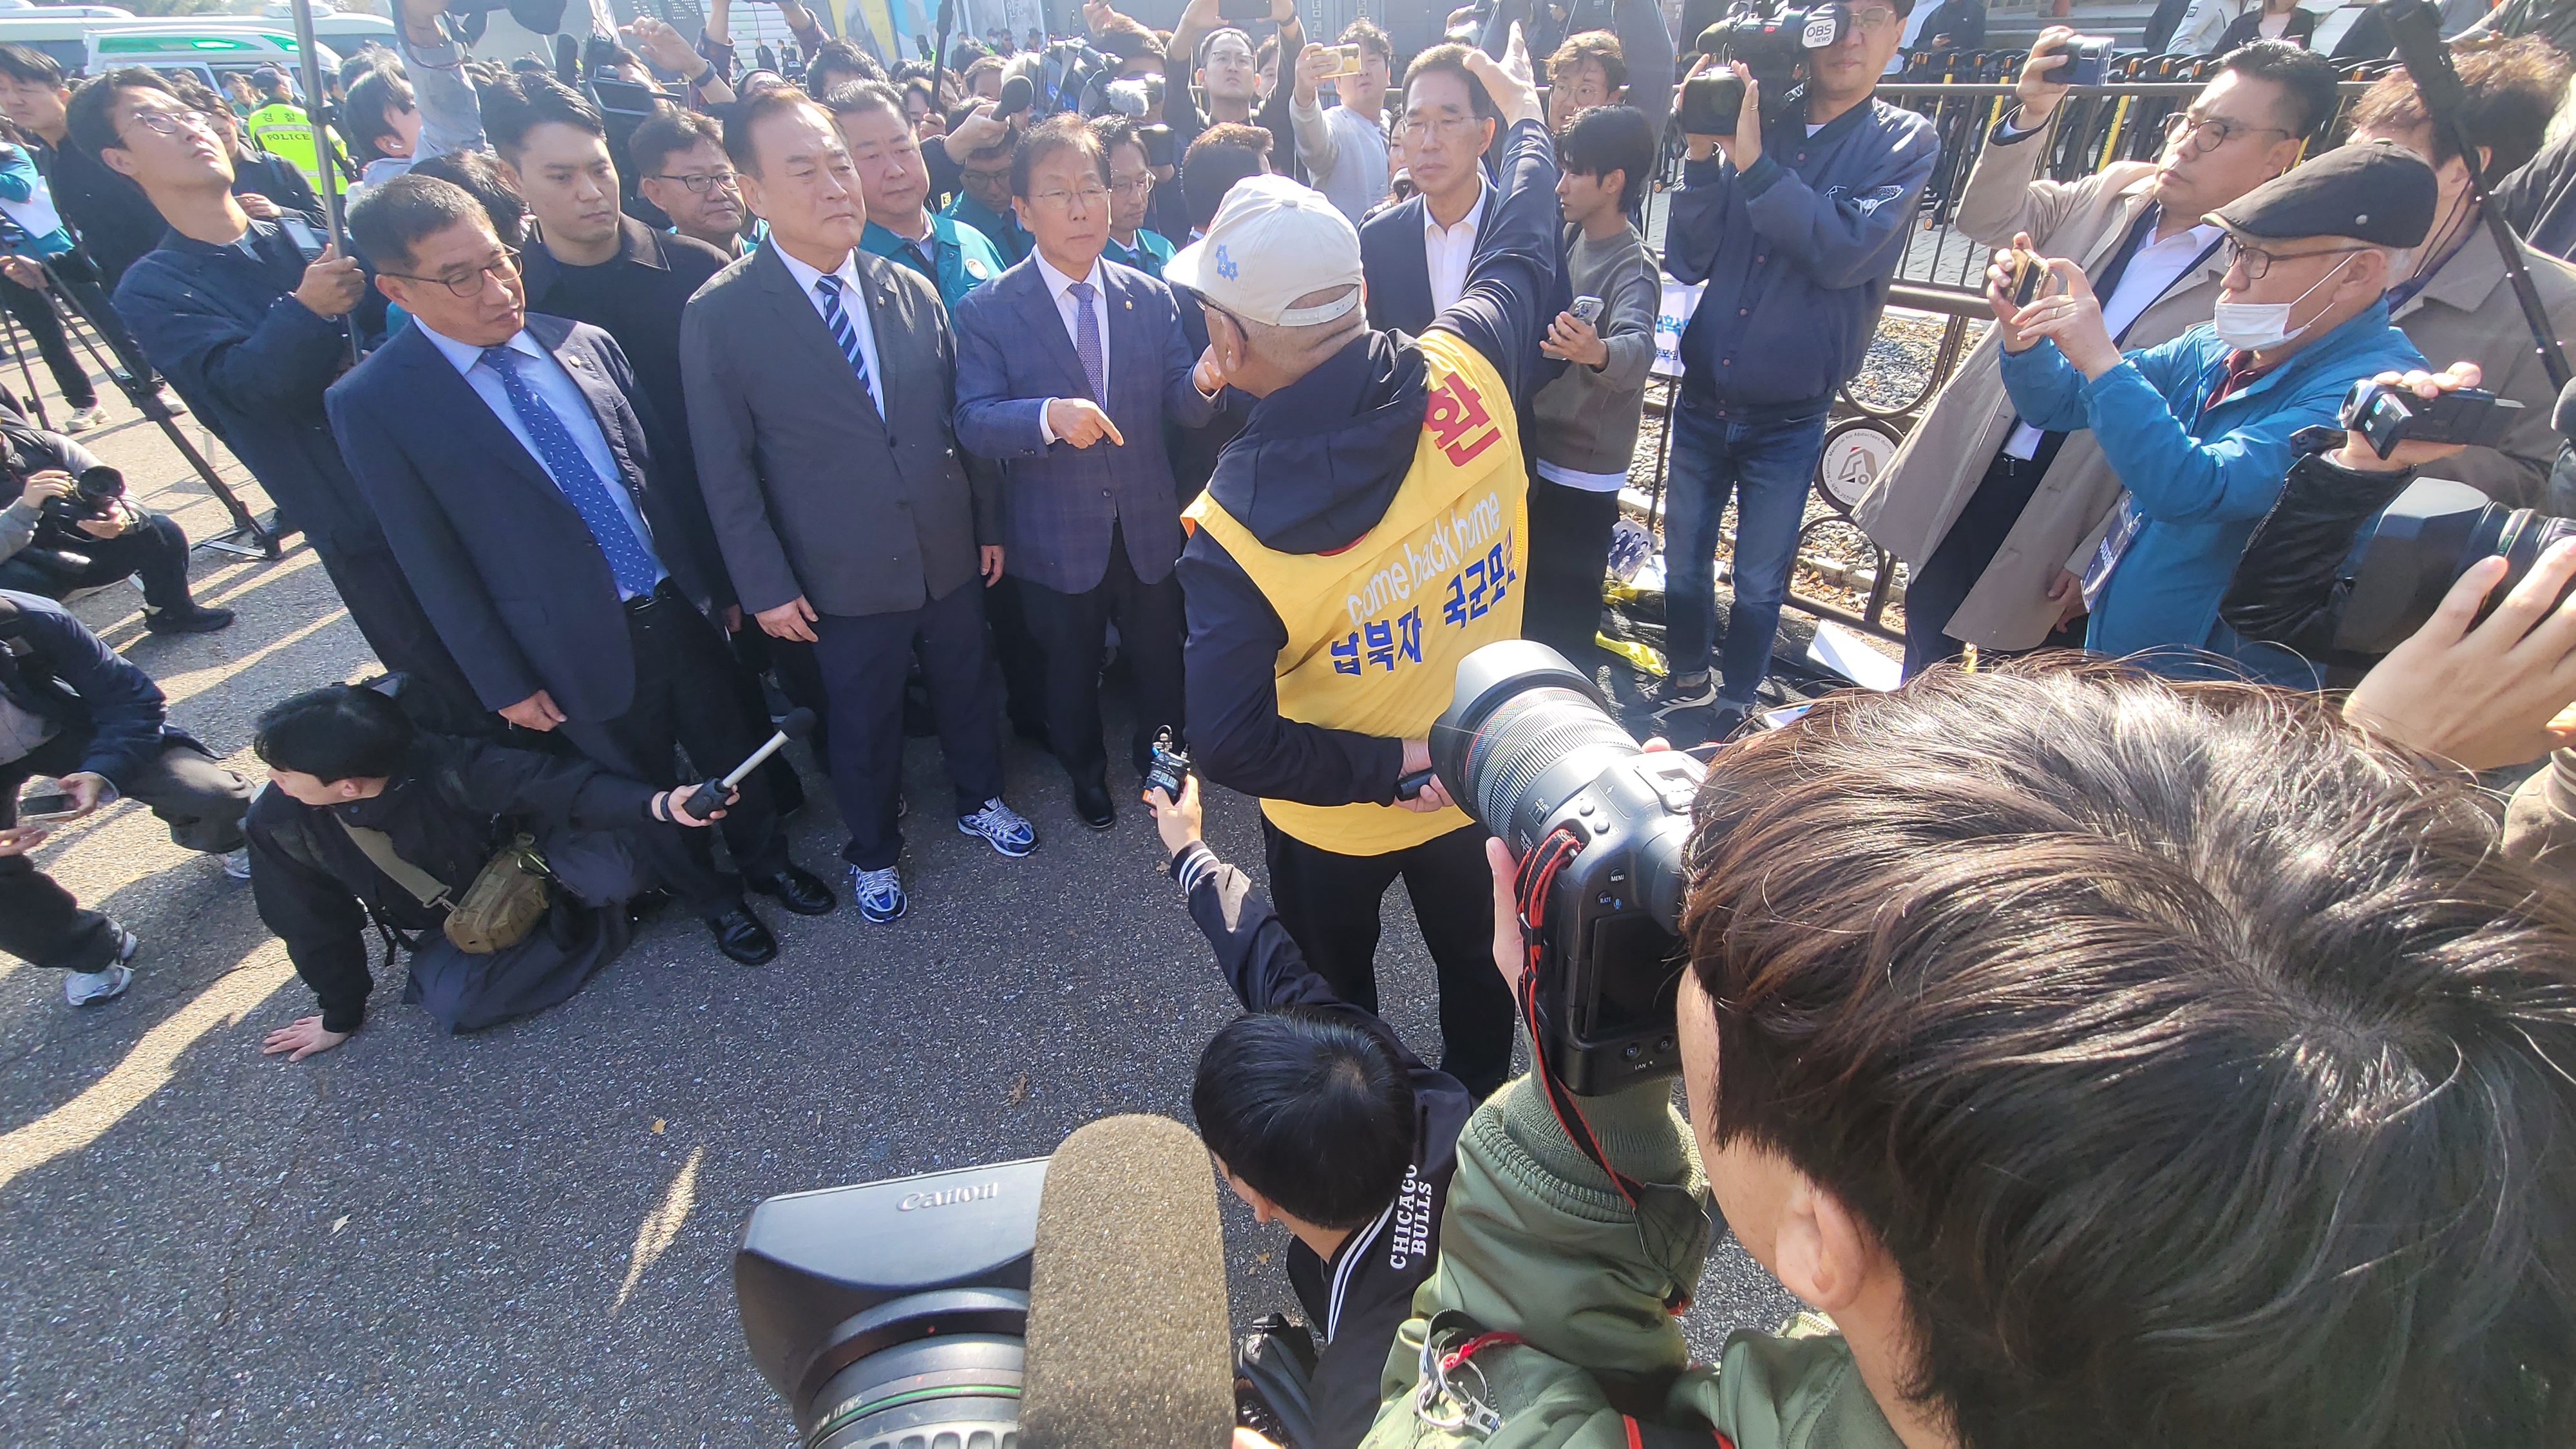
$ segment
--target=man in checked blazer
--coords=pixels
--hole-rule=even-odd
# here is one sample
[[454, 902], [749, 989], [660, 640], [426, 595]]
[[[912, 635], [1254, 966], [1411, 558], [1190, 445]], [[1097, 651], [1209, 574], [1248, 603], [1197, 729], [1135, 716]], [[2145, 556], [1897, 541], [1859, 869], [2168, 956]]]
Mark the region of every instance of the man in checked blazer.
[[857, 172], [828, 111], [794, 90], [760, 92], [727, 120], [724, 138], [748, 207], [770, 225], [768, 240], [709, 281], [685, 306], [681, 342], [688, 420], [713, 531], [746, 612], [772, 637], [811, 642], [830, 705], [830, 778], [851, 838], [843, 850], [863, 917], [882, 924], [904, 913], [898, 816], [904, 682], [917, 652], [936, 712], [961, 830], [1016, 858], [1034, 849], [1034, 830], [1004, 802], [997, 678], [988, 666], [983, 593], [1003, 572], [997, 479], [988, 465], [962, 458], [950, 431], [956, 361], [947, 317], [934, 284], [912, 270], [857, 249], [867, 219]]
[[1177, 491], [1161, 428], [1166, 418], [1184, 427], [1202, 427], [1215, 414], [1169, 289], [1151, 276], [1101, 259], [1109, 227], [1109, 164], [1101, 141], [1074, 116], [1041, 123], [1024, 139], [1013, 161], [1014, 205], [1036, 241], [1031, 255], [959, 302], [956, 435], [965, 448], [1005, 468], [1004, 533], [1030, 628], [1046, 654], [1048, 737], [1071, 779], [1077, 815], [1094, 830], [1114, 824], [1098, 695], [1104, 623], [1114, 617], [1135, 679], [1136, 712], [1130, 759], [1142, 774], [1158, 726], [1182, 727], [1181, 596], [1173, 571], [1182, 544]]

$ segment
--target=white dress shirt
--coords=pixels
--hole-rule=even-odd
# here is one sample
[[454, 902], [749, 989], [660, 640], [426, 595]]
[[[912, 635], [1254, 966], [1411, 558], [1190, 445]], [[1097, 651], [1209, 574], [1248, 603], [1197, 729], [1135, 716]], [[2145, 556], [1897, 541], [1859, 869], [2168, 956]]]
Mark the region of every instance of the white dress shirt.
[[[2139, 316], [2177, 283], [2192, 266], [2220, 241], [2224, 233], [2215, 226], [2202, 224], [2161, 240], [2149, 237], [2132, 256], [2112, 294], [2100, 303], [2105, 328], [2116, 341], [2122, 338]], [[2005, 445], [2005, 452], [2024, 461], [2033, 459], [2044, 435], [2041, 429], [2020, 422]]]
[[[1071, 277], [1054, 268], [1039, 252], [1031, 252], [1042, 281], [1047, 287], [1078, 358], [1080, 353], [1079, 310], [1083, 304], [1072, 295], [1071, 287], [1086, 280], [1094, 291], [1089, 303], [1097, 327], [1102, 353], [1101, 398], [1096, 400], [1105, 412], [1109, 375], [1109, 321], [1104, 268], [1096, 257], [1086, 278]], [[1039, 416], [1042, 440], [1050, 446], [1057, 440], [1043, 407]]]
[[[558, 361], [523, 328], [505, 346], [533, 362], [520, 364], [518, 372], [545, 405], [558, 417], [641, 543], [660, 569], [651, 531], [627, 488], [589, 401]], [[538, 466], [562, 490], [565, 482], [550, 468], [518, 414], [497, 371], [482, 362], [483, 347], [446, 337], [414, 317], [411, 321], [451, 364]]]
[[1433, 216], [1427, 198], [1423, 213], [1426, 259], [1434, 314], [1452, 306], [1463, 293], [1477, 241], [1482, 215], [1490, 201], [1492, 189], [1479, 170], [1479, 192], [1475, 203], [1458, 223], [1444, 228]]
[[[883, 376], [868, 310], [864, 284], [856, 265], [856, 250], [845, 256], [832, 274], [841, 281], [840, 306], [854, 329], [867, 370], [867, 388], [881, 417], [884, 413]], [[772, 241], [771, 245], [796, 281], [808, 302], [822, 318], [825, 306], [815, 283], [825, 274], [790, 255]]]

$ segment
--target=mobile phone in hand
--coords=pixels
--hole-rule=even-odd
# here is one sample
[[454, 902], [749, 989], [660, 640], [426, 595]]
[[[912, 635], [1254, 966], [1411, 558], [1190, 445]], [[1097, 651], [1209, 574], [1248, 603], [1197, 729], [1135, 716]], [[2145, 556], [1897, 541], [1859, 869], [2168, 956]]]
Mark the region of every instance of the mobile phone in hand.
[[2014, 302], [2017, 307], [2029, 305], [2050, 273], [2038, 256], [2032, 252], [2014, 251], [2016, 278], [2014, 289]]
[[1605, 307], [1604, 301], [1600, 296], [1587, 295], [1574, 298], [1568, 312], [1572, 317], [1588, 325], [1596, 325]]
[[19, 823], [44, 823], [69, 819], [80, 814], [81, 808], [77, 799], [68, 793], [53, 791], [25, 795], [18, 801], [17, 816]]

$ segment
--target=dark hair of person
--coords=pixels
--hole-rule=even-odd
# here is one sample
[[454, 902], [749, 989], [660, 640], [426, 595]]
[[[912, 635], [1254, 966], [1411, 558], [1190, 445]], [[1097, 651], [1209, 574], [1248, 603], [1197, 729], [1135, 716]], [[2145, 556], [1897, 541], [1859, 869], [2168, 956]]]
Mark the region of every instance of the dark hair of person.
[[[2455, 117], [2471, 144], [2491, 151], [2482, 168], [2489, 177], [2500, 177], [2522, 166], [2538, 153], [2568, 77], [2569, 59], [2538, 36], [2520, 36], [2490, 50], [2461, 52], [2454, 61], [2466, 93]], [[2452, 127], [2433, 127], [2411, 77], [2401, 68], [2375, 81], [2354, 105], [2345, 122], [2350, 129], [2403, 134], [2428, 130], [2437, 167], [2459, 155]]]
[[1455, 43], [1445, 43], [1427, 48], [1416, 55], [1406, 69], [1402, 90], [1407, 106], [1412, 88], [1423, 76], [1442, 72], [1458, 77], [1466, 87], [1472, 113], [1476, 118], [1499, 121], [1501, 113], [1484, 84], [1466, 64], [1471, 47]]
[[1011, 194], [1027, 200], [1033, 168], [1058, 152], [1069, 149], [1078, 151], [1091, 161], [1104, 185], [1109, 181], [1110, 170], [1107, 151], [1079, 115], [1058, 114], [1029, 129], [1011, 159]]
[[397, 774], [416, 737], [416, 727], [395, 700], [370, 688], [340, 683], [300, 693], [269, 707], [256, 720], [252, 749], [268, 767], [310, 775], [327, 785], [348, 779], [380, 779]]
[[1576, 114], [1557, 138], [1558, 162], [1565, 171], [1598, 178], [1616, 170], [1623, 172], [1622, 210], [1634, 210], [1651, 178], [1659, 144], [1655, 129], [1638, 108], [1623, 106], [1590, 107]]
[[1937, 668], [1892, 693], [1834, 695], [1794, 724], [1719, 753], [1699, 798], [1682, 927], [1692, 969], [1714, 1009], [1716, 1080], [1687, 1084], [1716, 1142], [1774, 1151], [1854, 1213], [1901, 1274], [1915, 1361], [1904, 1389], [1975, 1449], [2095, 1443], [2109, 1424], [2123, 1445], [2565, 1445], [2576, 1440], [2576, 905], [2500, 854], [2497, 814], [2469, 777], [2345, 726], [2333, 699], [2232, 683], [2180, 683], [2058, 656], [1979, 673]]
[[1101, 146], [1104, 157], [1112, 157], [1117, 148], [1123, 145], [1137, 146], [1141, 151], [1143, 143], [1137, 134], [1138, 124], [1136, 118], [1112, 112], [1105, 112], [1090, 119], [1087, 124]]
[[344, 56], [336, 72], [336, 78], [344, 91], [354, 86], [366, 71], [383, 66], [392, 66], [398, 68], [399, 62], [391, 59], [383, 52], [363, 49]]
[[607, 127], [599, 110], [588, 98], [547, 73], [527, 73], [506, 77], [480, 93], [482, 119], [487, 136], [505, 159], [517, 156], [529, 132], [542, 124], [562, 124], [605, 139]]
[[628, 154], [640, 176], [660, 174], [673, 154], [688, 151], [707, 141], [723, 146], [722, 126], [711, 116], [697, 111], [671, 107], [660, 109], [638, 124], [628, 140]]
[[1276, 35], [1264, 37], [1255, 55], [1254, 68], [1258, 74], [1273, 74], [1278, 55], [1279, 45]]
[[414, 111], [416, 104], [413, 88], [404, 76], [390, 67], [370, 67], [350, 88], [343, 113], [350, 119], [343, 131], [355, 159], [362, 165], [387, 155], [377, 144], [380, 138], [394, 133], [391, 116]]
[[[477, 198], [461, 186], [416, 167], [402, 175], [364, 192], [348, 215], [348, 228], [361, 259], [376, 272], [408, 273], [418, 242], [460, 223], [479, 218], [491, 225], [491, 218]], [[515, 244], [515, 238], [499, 236], [495, 236], [506, 244]]]
[[746, 95], [727, 111], [723, 124], [723, 143], [729, 158], [738, 172], [754, 176], [760, 175], [754, 136], [756, 125], [767, 118], [787, 112], [800, 110], [822, 112], [828, 125], [829, 113], [802, 90], [781, 86], [758, 90]]
[[0, 44], [0, 74], [24, 83], [60, 86], [64, 83], [64, 68], [50, 55], [22, 43]]
[[1415, 1092], [1398, 1058], [1382, 1039], [1341, 1012], [1299, 1004], [1241, 1017], [1221, 1029], [1201, 1053], [1192, 1090], [1192, 1110], [1202, 1141], [1230, 1172], [1287, 1213], [1331, 1231], [1363, 1228], [1384, 1211], [1402, 1186], [1416, 1146]]
[[883, 68], [855, 44], [845, 38], [835, 38], [816, 48], [806, 65], [806, 82], [820, 100], [825, 98], [824, 92], [838, 88], [843, 82], [827, 85], [821, 77], [835, 73], [844, 73], [860, 81], [882, 83], [887, 79]]
[[2229, 53], [2220, 63], [2220, 69], [2272, 83], [2281, 89], [2286, 111], [2282, 118], [2301, 141], [2317, 140], [2335, 116], [2339, 106], [2338, 78], [2329, 60], [2293, 42], [2266, 39], [2251, 42]]
[[916, 96], [923, 100], [926, 114], [935, 113], [940, 109], [935, 88], [928, 76], [914, 76], [902, 81], [902, 90], [905, 101], [905, 114], [910, 120], [909, 101]]
[[179, 98], [169, 82], [148, 67], [130, 66], [108, 71], [80, 83], [65, 106], [65, 124], [69, 140], [92, 156], [111, 148], [123, 149], [124, 144], [115, 127], [114, 112], [121, 92], [129, 90], [155, 91]]
[[496, 238], [513, 247], [521, 245], [526, 233], [527, 200], [501, 163], [486, 151], [459, 149], [416, 164], [405, 174], [440, 179], [461, 188], [477, 202], [492, 225]]
[[909, 117], [902, 94], [884, 81], [846, 81], [834, 87], [822, 103], [837, 117], [879, 108], [888, 109], [909, 128]]
[[1345, 45], [1355, 44], [1391, 63], [1392, 59], [1392, 42], [1385, 31], [1368, 19], [1358, 19], [1345, 26], [1335, 43]]
[[1567, 37], [1547, 62], [1547, 74], [1552, 85], [1566, 84], [1575, 70], [1588, 61], [1598, 63], [1603, 69], [1609, 90], [1615, 97], [1627, 83], [1628, 71], [1622, 46], [1616, 34], [1595, 29]]
[[1265, 173], [1272, 135], [1265, 127], [1236, 123], [1224, 123], [1206, 128], [1187, 147], [1180, 170], [1184, 207], [1194, 227], [1202, 231], [1211, 226], [1226, 194], [1240, 180]]

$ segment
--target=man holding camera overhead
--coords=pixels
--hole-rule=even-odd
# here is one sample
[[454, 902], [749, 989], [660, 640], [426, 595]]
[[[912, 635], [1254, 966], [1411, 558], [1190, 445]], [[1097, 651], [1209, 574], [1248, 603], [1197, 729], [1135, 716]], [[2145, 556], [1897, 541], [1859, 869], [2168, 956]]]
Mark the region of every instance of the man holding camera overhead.
[[[2077, 35], [2063, 26], [2040, 34], [2018, 82], [2016, 102], [1990, 131], [1957, 201], [1956, 222], [1964, 236], [2000, 248], [2024, 232], [2044, 254], [2068, 257], [2086, 270], [2115, 338], [2128, 348], [2159, 345], [2209, 318], [2224, 276], [2223, 232], [2205, 216], [2295, 165], [2303, 144], [2330, 123], [2337, 105], [2335, 73], [2321, 56], [2280, 42], [2259, 42], [2232, 53], [2198, 96], [2166, 121], [2164, 150], [2156, 161], [2121, 161], [2068, 183], [2042, 177]], [[2002, 387], [2000, 333], [1990, 330], [1955, 370], [1855, 510], [1874, 542], [1907, 561], [1907, 673], [1959, 655], [1962, 640], [1990, 651], [2035, 649], [2081, 602], [2074, 585], [2093, 530], [2119, 497], [2120, 482], [2086, 433], [2044, 432], [2022, 419]]]
[[[1716, 704], [1709, 736], [1723, 738], [1752, 710], [1769, 665], [1804, 508], [1834, 393], [1860, 369], [1940, 147], [1928, 119], [1874, 99], [1875, 83], [1895, 53], [1912, 0], [1859, 0], [1811, 11], [1802, 39], [1830, 16], [1840, 25], [1832, 44], [1802, 51], [1805, 81], [1766, 122], [1761, 87], [1741, 62], [1742, 99], [1731, 133], [1692, 133], [1694, 108], [1687, 86], [1681, 113], [1689, 146], [1684, 186], [1673, 198], [1665, 255], [1670, 276], [1709, 285], [1680, 343], [1684, 374], [1673, 438], [1666, 526], [1669, 675], [1645, 692], [1657, 715]], [[1738, 502], [1733, 591], [1720, 680], [1710, 669], [1715, 644], [1714, 554], [1729, 495]], [[1695, 79], [1717, 64], [1705, 54], [1692, 70]]]

